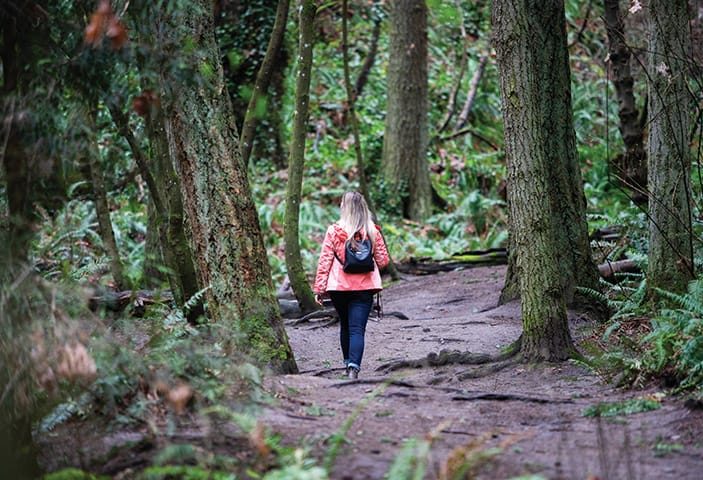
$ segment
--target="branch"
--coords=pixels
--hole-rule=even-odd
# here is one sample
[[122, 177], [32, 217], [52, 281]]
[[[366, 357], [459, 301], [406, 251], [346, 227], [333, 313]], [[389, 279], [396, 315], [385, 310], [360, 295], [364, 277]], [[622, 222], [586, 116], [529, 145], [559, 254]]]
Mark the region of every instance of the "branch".
[[457, 133], [460, 129], [464, 127], [467, 122], [471, 110], [477, 94], [480, 81], [485, 69], [488, 57], [487, 55], [480, 56], [478, 67], [471, 80], [469, 90], [462, 110], [457, 121], [457, 123], [454, 128], [454, 133]]

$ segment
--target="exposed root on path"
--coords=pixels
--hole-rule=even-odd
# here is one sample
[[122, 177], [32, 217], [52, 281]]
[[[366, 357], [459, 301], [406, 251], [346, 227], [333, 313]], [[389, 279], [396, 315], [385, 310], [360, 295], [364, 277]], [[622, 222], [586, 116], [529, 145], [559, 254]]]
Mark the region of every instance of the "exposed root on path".
[[456, 375], [455, 378], [460, 381], [485, 377], [522, 362], [522, 357], [519, 355], [515, 355], [505, 360], [492, 362], [468, 371], [463, 372]]
[[312, 320], [328, 318], [336, 318], [338, 321], [338, 316], [336, 310], [333, 308], [322, 308], [324, 309], [317, 310], [307, 314], [302, 317], [295, 319], [290, 320], [285, 322], [285, 326], [296, 326], [308, 322]]
[[371, 384], [384, 384], [389, 386], [393, 386], [414, 389], [423, 389], [447, 392], [454, 394], [451, 398], [452, 401], [476, 401], [480, 400], [493, 401], [517, 401], [546, 404], [572, 404], [576, 402], [569, 398], [557, 398], [541, 397], [521, 394], [477, 391], [473, 392], [449, 387], [439, 387], [424, 385], [418, 385], [400, 380], [396, 380], [379, 378], [371, 378], [340, 382], [329, 385], [327, 388], [339, 388], [356, 385]]
[[450, 399], [454, 401], [475, 401], [479, 400], [496, 401], [518, 401], [534, 403], [549, 404], [571, 404], [575, 402], [571, 399], [566, 399], [539, 397], [517, 394], [490, 392], [476, 392], [462, 395], [456, 395]]
[[[339, 317], [336, 311], [333, 307], [327, 307], [307, 314], [299, 318], [289, 320], [285, 322], [285, 326], [297, 326], [304, 323], [319, 323], [311, 321], [315, 320], [329, 319], [331, 320], [321, 325], [317, 325], [312, 329], [322, 328], [333, 325], [339, 321]], [[402, 312], [398, 311], [392, 311], [388, 312], [383, 312], [383, 316], [381, 318], [370, 316], [368, 320], [377, 321], [381, 321], [383, 317], [386, 317], [393, 316], [402, 320], [406, 320], [410, 319]]]
[[496, 355], [492, 355], [483, 353], [463, 352], [456, 350], [442, 350], [438, 353], [431, 353], [421, 359], [402, 360], [390, 362], [379, 366], [375, 371], [381, 371], [388, 372], [406, 368], [418, 368], [442, 366], [451, 364], [470, 365], [479, 365], [504, 361], [514, 356], [518, 352], [513, 352], [512, 348], [507, 353], [503, 353]]

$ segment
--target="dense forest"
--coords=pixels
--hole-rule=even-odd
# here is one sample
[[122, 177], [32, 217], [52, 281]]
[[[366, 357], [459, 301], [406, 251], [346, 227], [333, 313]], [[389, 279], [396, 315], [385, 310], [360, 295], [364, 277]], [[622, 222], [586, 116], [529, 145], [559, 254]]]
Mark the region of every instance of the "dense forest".
[[[0, 135], [0, 361], [0, 468], [3, 478], [269, 479], [699, 478], [703, 459], [703, 0], [4, 0], [0, 6], [2, 111]], [[368, 331], [368, 368], [350, 382], [336, 366], [339, 318], [330, 302], [317, 303], [312, 284], [327, 228], [339, 219], [342, 195], [360, 191], [383, 235], [390, 259]]]

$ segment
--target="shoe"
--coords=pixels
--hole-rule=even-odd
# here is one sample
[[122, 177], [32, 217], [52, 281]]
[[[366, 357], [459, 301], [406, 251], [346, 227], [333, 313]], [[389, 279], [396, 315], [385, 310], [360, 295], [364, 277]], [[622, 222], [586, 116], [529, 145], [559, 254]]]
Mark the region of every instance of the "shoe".
[[356, 380], [358, 377], [359, 370], [353, 367], [348, 367], [347, 370], [347, 377], [352, 380]]

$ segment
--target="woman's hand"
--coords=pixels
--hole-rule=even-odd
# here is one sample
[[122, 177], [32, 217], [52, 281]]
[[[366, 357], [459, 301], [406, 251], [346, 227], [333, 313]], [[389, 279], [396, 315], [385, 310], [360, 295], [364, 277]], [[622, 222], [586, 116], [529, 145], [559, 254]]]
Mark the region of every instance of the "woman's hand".
[[315, 301], [318, 305], [322, 306], [323, 304], [323, 298], [322, 294], [315, 294]]

